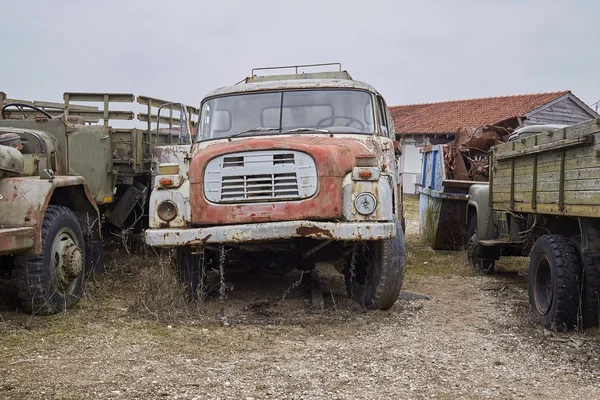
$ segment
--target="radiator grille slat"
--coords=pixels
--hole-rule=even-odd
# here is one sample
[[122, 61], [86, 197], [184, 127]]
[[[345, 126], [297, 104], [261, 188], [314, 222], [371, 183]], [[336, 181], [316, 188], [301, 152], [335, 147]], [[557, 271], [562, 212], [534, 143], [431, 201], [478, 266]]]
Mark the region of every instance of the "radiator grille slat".
[[286, 150], [265, 150], [263, 151], [252, 151], [228, 154], [216, 157], [208, 163], [205, 171], [204, 190], [207, 200], [218, 203], [223, 202], [254, 202], [300, 200], [313, 196], [317, 192], [318, 178], [315, 162], [310, 155], [302, 152]]
[[221, 198], [229, 200], [242, 200], [260, 198], [278, 198], [299, 197], [299, 191], [296, 173], [273, 173], [275, 174], [244, 175], [224, 176], [221, 180]]

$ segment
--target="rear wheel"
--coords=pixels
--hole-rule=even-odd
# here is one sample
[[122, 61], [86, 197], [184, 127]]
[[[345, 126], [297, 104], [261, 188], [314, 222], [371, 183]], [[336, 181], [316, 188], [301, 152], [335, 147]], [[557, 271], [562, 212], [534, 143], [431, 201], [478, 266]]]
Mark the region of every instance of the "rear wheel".
[[85, 250], [83, 237], [80, 225], [73, 212], [67, 207], [55, 205], [49, 205], [45, 214], [42, 226], [42, 254], [35, 256], [19, 256], [15, 258], [15, 274], [19, 297], [25, 309], [30, 312], [48, 315], [64, 311], [74, 306], [79, 300], [82, 294], [85, 271]]
[[581, 267], [577, 250], [566, 237], [559, 235], [544, 235], [537, 239], [531, 251], [529, 270], [529, 297], [532, 313], [545, 328], [555, 330], [569, 330], [577, 327], [579, 306], [580, 302], [579, 291], [581, 279], [580, 275]]
[[391, 308], [395, 302], [400, 292], [404, 277], [406, 258], [406, 252], [403, 229], [400, 222], [396, 219], [396, 237], [389, 239], [359, 243], [348, 261], [345, 273], [345, 281], [348, 294], [356, 301], [367, 308], [385, 310]]
[[581, 286], [580, 293], [582, 301], [581, 314], [581, 323], [584, 328], [599, 326], [600, 318], [600, 258], [596, 257], [590, 257], [584, 254], [581, 249], [581, 236], [577, 235], [570, 238], [570, 241], [578, 252], [579, 257], [582, 267]]
[[467, 255], [469, 262], [476, 270], [481, 271], [487, 273], [493, 273], [495, 265], [495, 260], [491, 259], [485, 259], [479, 258], [480, 246], [478, 242], [477, 227], [477, 216], [475, 215], [469, 220], [468, 233], [467, 251]]

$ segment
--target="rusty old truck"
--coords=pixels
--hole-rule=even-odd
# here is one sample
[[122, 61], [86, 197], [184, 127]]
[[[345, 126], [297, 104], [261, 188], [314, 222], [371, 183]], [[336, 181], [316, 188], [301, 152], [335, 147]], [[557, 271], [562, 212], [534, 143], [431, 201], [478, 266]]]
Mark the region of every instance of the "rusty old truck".
[[235, 85], [214, 90], [202, 100], [197, 138], [192, 145], [159, 147], [155, 149], [156, 175], [150, 201], [150, 228], [145, 231], [145, 242], [152, 246], [175, 248], [179, 277], [192, 296], [197, 296], [205, 283], [206, 268], [221, 268], [224, 255], [268, 273], [283, 274], [296, 269], [311, 271], [317, 263], [333, 265], [345, 278], [348, 295], [368, 308], [387, 309], [393, 305], [401, 289], [405, 265], [405, 246], [401, 222], [402, 200], [398, 165], [399, 149], [390, 112], [382, 96], [371, 86], [355, 80], [338, 64], [315, 66], [330, 69], [300, 73], [300, 69], [314, 66], [298, 66], [289, 74], [256, 75], [266, 69], [252, 70], [252, 76]]
[[[141, 96], [136, 99], [148, 112], [138, 114], [138, 119], [147, 122], [147, 129], [110, 127], [109, 121], [134, 119], [134, 112], [110, 110], [109, 104], [115, 102], [133, 103], [135, 98], [132, 94], [105, 93], [64, 93], [64, 103], [34, 102], [7, 99], [5, 94], [0, 92], [1, 115], [0, 120], [0, 274], [14, 280], [23, 308], [33, 313], [50, 314], [71, 308], [81, 298], [86, 272], [99, 272], [103, 269], [102, 234], [142, 231], [147, 220], [147, 198], [151, 184], [151, 150], [157, 144], [189, 142], [191, 115], [195, 109], [157, 99]], [[163, 128], [152, 131], [150, 123], [163, 122]], [[152, 113], [158, 107], [158, 116]]]
[[546, 328], [557, 329], [598, 326], [600, 307], [600, 118], [567, 127], [545, 127], [541, 133], [534, 127], [524, 128], [511, 136], [508, 143], [494, 146], [490, 156], [489, 184], [475, 184], [470, 187], [467, 211], [469, 238], [467, 248], [470, 262], [476, 269], [491, 272], [500, 256], [529, 256], [528, 292], [532, 315]]

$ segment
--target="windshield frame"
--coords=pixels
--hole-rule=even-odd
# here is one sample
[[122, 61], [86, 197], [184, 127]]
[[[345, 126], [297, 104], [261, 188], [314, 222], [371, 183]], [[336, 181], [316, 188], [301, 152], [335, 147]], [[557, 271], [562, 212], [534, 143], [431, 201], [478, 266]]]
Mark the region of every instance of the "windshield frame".
[[[195, 139], [196, 143], [214, 140], [226, 140], [235, 137], [242, 137], [268, 135], [281, 135], [292, 134], [315, 133], [325, 133], [331, 135], [340, 134], [380, 135], [380, 122], [377, 113], [377, 99], [375, 94], [369, 90], [360, 88], [334, 87], [316, 87], [312, 88], [292, 88], [280, 89], [258, 90], [252, 90], [244, 92], [235, 92], [210, 96], [203, 99], [201, 103], [197, 123], [198, 130]], [[291, 129], [282, 127], [283, 112], [280, 112], [281, 116], [278, 128], [274, 128], [262, 131], [259, 126], [255, 132], [252, 128], [247, 133], [241, 132], [235, 132], [230, 135], [210, 138], [202, 138], [202, 121], [205, 104], [210, 101], [218, 98], [235, 97], [248, 95], [265, 94], [281, 94], [281, 104], [279, 110], [282, 110], [285, 94], [291, 92], [309, 92], [312, 91], [347, 91], [367, 93], [370, 107], [370, 117], [373, 128], [371, 132], [341, 131], [337, 130], [333, 131], [329, 131], [325, 128], [307, 128], [306, 132], [285, 132]], [[314, 105], [322, 105], [319, 102]], [[298, 106], [289, 106], [293, 108]]]

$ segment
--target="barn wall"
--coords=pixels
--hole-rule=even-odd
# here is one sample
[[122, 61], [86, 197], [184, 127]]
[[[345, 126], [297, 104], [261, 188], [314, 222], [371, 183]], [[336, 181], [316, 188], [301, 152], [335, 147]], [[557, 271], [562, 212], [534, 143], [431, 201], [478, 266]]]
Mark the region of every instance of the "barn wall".
[[585, 121], [593, 118], [589, 113], [584, 110], [572, 99], [567, 97], [546, 107], [525, 115], [529, 118], [524, 121], [524, 125], [553, 124], [561, 124], [570, 125]]

